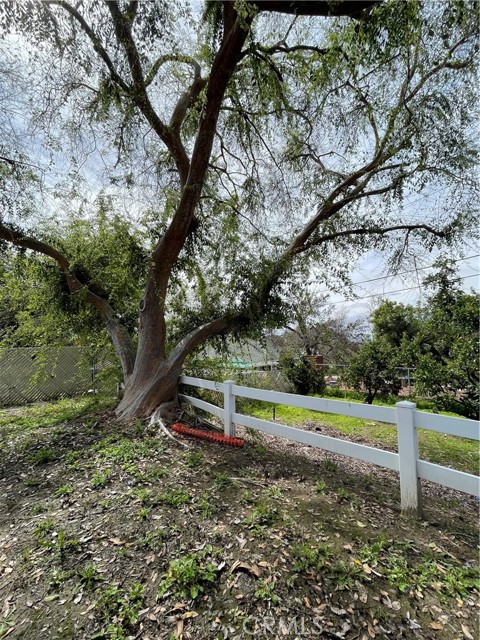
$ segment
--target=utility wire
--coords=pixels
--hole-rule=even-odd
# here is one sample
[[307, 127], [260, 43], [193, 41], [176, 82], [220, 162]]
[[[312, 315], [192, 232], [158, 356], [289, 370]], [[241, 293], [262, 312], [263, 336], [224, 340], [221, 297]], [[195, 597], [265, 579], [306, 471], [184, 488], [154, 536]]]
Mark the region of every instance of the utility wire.
[[[396, 294], [402, 292], [420, 289], [420, 288], [417, 284], [416, 286], [410, 287], [388, 292], [378, 293], [360, 297], [353, 300], [342, 300], [331, 302], [327, 302], [326, 305], [331, 305], [345, 303], [350, 303], [350, 304], [359, 302], [365, 299], [386, 296]], [[458, 278], [462, 280], [473, 277], [477, 277], [480, 276], [480, 273], [478, 273], [465, 276]]]
[[[416, 273], [419, 271], [428, 269], [433, 267], [436, 265], [428, 265], [430, 266], [422, 267], [416, 269], [395, 274], [392, 274], [371, 279], [352, 283], [354, 287], [358, 285], [372, 282], [405, 275], [412, 273]], [[463, 258], [459, 258], [451, 262], [465, 261], [473, 258], [480, 257], [480, 253], [476, 255], [470, 256]], [[331, 290], [326, 289], [316, 292], [319, 293], [324, 293], [331, 292]], [[470, 277], [469, 275], [465, 277]]]

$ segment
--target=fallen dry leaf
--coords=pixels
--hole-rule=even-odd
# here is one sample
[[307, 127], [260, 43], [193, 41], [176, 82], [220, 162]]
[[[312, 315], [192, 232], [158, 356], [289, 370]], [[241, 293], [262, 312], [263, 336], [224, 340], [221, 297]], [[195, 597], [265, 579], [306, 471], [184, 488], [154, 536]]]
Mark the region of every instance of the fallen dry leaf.
[[438, 622], [434, 622], [430, 623], [429, 627], [435, 630], [443, 630], [444, 626], [440, 623]]
[[463, 634], [467, 640], [474, 640], [474, 638], [471, 633], [469, 629], [469, 628], [462, 624], [461, 626]]

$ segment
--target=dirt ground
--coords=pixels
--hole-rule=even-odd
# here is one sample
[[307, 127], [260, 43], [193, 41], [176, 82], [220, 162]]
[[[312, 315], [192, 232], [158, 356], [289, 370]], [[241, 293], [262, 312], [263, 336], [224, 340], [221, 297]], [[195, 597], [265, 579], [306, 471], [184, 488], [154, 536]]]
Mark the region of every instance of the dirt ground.
[[[400, 515], [398, 476], [393, 472], [262, 434], [238, 431], [246, 440], [245, 448], [235, 449], [179, 437], [187, 448], [138, 422], [129, 427], [119, 426], [107, 411], [28, 434], [19, 433], [10, 439], [1, 461], [0, 494], [0, 638], [94, 640], [155, 639], [288, 638], [320, 637], [368, 640], [374, 638], [478, 639], [478, 502], [468, 496], [424, 483], [424, 520], [408, 519]], [[303, 427], [331, 435], [336, 430], [310, 422]]]

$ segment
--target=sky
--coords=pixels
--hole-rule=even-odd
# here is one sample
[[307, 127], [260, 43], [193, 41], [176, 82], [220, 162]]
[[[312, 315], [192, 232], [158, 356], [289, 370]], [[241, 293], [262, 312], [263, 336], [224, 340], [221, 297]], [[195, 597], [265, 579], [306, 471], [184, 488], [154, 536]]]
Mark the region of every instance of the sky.
[[[353, 284], [353, 291], [359, 298], [355, 300], [346, 300], [346, 295], [333, 293], [330, 296], [330, 302], [343, 311], [349, 320], [367, 317], [380, 300], [390, 300], [401, 303], [414, 305], [423, 301], [428, 291], [422, 284], [423, 278], [435, 271], [432, 267], [436, 255], [427, 255], [423, 259], [416, 270], [413, 265], [396, 275], [386, 276], [386, 266], [384, 256], [380, 253], [370, 252], [360, 260], [350, 274]], [[462, 281], [462, 288], [466, 291], [473, 290], [480, 292], [480, 248], [474, 244], [470, 244], [466, 240], [464, 249], [466, 253], [465, 257], [451, 256], [458, 266], [458, 274]], [[317, 291], [326, 292], [324, 288]]]

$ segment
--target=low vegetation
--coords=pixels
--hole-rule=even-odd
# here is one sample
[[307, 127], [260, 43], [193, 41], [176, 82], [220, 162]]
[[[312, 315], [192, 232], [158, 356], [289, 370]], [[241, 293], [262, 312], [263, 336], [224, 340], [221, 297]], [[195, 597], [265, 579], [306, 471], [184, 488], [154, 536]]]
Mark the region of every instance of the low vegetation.
[[[199, 639], [248, 638], [254, 631], [264, 637], [293, 637], [302, 630], [348, 640], [393, 637], [450, 640], [475, 637], [475, 610], [479, 594], [479, 574], [475, 549], [478, 537], [475, 501], [453, 492], [425, 488], [425, 520], [420, 522], [400, 517], [396, 474], [362, 465], [355, 467], [350, 460], [302, 448], [247, 432], [244, 450], [230, 449], [192, 440], [187, 450], [149, 430], [143, 423], [121, 427], [108, 412], [80, 413], [93, 408], [82, 400], [69, 406], [76, 418], [44, 424], [64, 411], [54, 403], [0, 412], [0, 425], [10, 453], [2, 458], [0, 561], [3, 609], [0, 624], [0, 638], [102, 640], [195, 638]], [[52, 449], [54, 456], [38, 464], [34, 452]]]

